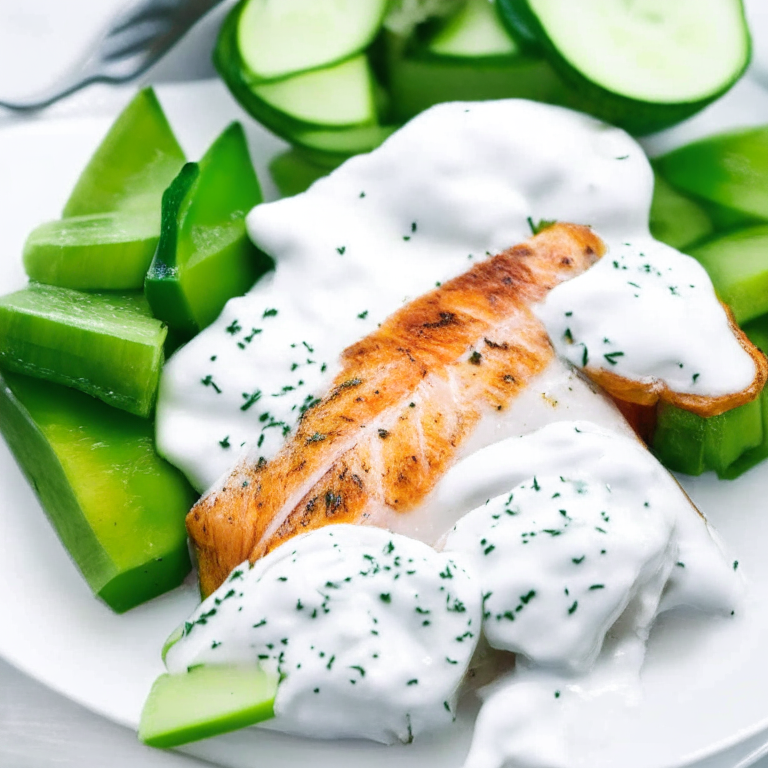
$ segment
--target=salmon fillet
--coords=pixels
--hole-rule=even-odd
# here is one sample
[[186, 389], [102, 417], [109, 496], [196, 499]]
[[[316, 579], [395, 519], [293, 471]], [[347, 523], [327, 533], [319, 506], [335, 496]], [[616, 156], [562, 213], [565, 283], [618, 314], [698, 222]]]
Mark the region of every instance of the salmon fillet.
[[520, 245], [475, 265], [471, 270], [400, 308], [375, 332], [343, 351], [341, 371], [327, 395], [304, 415], [292, 437], [272, 461], [239, 464], [220, 486], [201, 499], [187, 516], [187, 528], [197, 554], [202, 594], [214, 592], [235, 566], [247, 559], [254, 561], [296, 534], [334, 523], [362, 523], [387, 526], [393, 517], [417, 508], [455, 459], [459, 449], [484, 414], [505, 408], [553, 359], [554, 353], [545, 330], [530, 309], [555, 286], [586, 271], [606, 251], [603, 242], [586, 227], [559, 223]]

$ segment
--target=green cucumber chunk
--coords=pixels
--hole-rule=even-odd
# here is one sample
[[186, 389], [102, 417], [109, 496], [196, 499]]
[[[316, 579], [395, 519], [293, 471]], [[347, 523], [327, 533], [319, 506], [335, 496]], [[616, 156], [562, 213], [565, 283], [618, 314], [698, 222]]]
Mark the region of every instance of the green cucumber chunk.
[[151, 88], [146, 88], [138, 93], [118, 117], [83, 171], [63, 211], [64, 218], [123, 210], [157, 213], [162, 194], [185, 162], [185, 157]]
[[706, 269], [720, 298], [729, 305], [737, 322], [741, 324], [768, 312], [768, 225], [736, 231], [722, 236], [689, 250], [690, 255], [697, 259]]
[[311, 162], [295, 149], [289, 149], [273, 158], [269, 165], [270, 176], [282, 197], [292, 196], [304, 192], [317, 180], [329, 174], [329, 169]]
[[253, 81], [282, 79], [295, 74], [328, 66], [349, 58], [365, 49], [379, 31], [388, 4], [387, 0], [278, 0], [247, 0], [242, 7], [237, 30], [237, 44], [245, 70]]
[[191, 567], [188, 552], [184, 519], [196, 496], [182, 474], [155, 453], [152, 422], [108, 406], [77, 391], [51, 383], [6, 372], [0, 380], [0, 428], [19, 465], [36, 492], [48, 518], [93, 592], [120, 613], [180, 585]]
[[477, 58], [473, 59], [441, 58], [414, 53], [402, 57], [392, 56], [389, 66], [389, 84], [393, 116], [400, 121], [407, 121], [424, 110], [439, 103], [450, 101], [474, 101], [509, 98], [527, 98], [552, 103], [562, 103], [564, 96], [562, 83], [547, 61], [526, 56]]
[[768, 221], [768, 125], [723, 134], [694, 142], [658, 158], [654, 162], [660, 173], [674, 186], [684, 193], [706, 201], [718, 212], [724, 226], [735, 226], [752, 221]]
[[262, 193], [252, 165], [244, 132], [240, 123], [233, 123], [217, 139], [199, 162], [186, 164], [163, 196], [161, 237], [145, 282], [145, 292], [153, 313], [171, 327], [188, 335], [197, 333], [216, 319], [228, 300], [249, 290], [259, 277], [272, 267], [272, 262], [251, 243], [246, 233], [245, 215], [262, 200]]
[[650, 229], [653, 237], [679, 250], [683, 250], [709, 237], [714, 232], [714, 226], [706, 211], [694, 201], [680, 193], [660, 176], [655, 173], [655, 183], [650, 215]]
[[198, 666], [183, 674], [172, 675], [164, 674], [155, 681], [142, 711], [138, 735], [141, 742], [154, 747], [169, 748], [247, 727], [271, 718], [274, 714], [273, 705], [277, 690], [277, 679], [257, 667], [209, 666]]
[[507, 57], [519, 54], [519, 48], [502, 23], [494, 5], [488, 0], [467, 0], [464, 6], [446, 20], [440, 29], [430, 38], [425, 47], [428, 52], [436, 56], [464, 58], [483, 58], [497, 56]]
[[579, 102], [585, 110], [636, 133], [645, 133], [672, 125], [695, 113], [728, 90], [744, 72], [750, 60], [750, 39], [741, 0], [642, 0], [630, 3], [601, 0], [516, 0], [513, 4], [525, 27], [534, 30], [549, 60], [579, 95]]
[[722, 474], [746, 451], [760, 445], [763, 439], [762, 407], [760, 398], [718, 416], [705, 418], [664, 403], [659, 406], [652, 450], [661, 463], [671, 470], [691, 475], [699, 475], [703, 472], [712, 470]]
[[[734, 462], [718, 475], [724, 479], [734, 479], [768, 458], [768, 388], [764, 388], [760, 396], [762, 416], [763, 439], [759, 445], [746, 451]], [[764, 354], [768, 352], [768, 316], [764, 316], [744, 326], [743, 330], [755, 346], [759, 348]]]
[[52, 286], [32, 284], [26, 288], [0, 298], [0, 365], [6, 369], [76, 388], [116, 407], [144, 417], [149, 415], [153, 407], [164, 357], [163, 345], [167, 334], [164, 324], [152, 317], [143, 294], [85, 293]]
[[25, 271], [32, 281], [81, 290], [136, 290], [142, 288], [146, 273], [156, 248], [160, 230], [158, 216], [133, 213], [113, 212], [73, 217], [45, 223], [34, 229], [25, 242], [23, 256]]
[[300, 74], [278, 82], [250, 86], [255, 97], [277, 112], [293, 120], [313, 126], [347, 126], [372, 123], [376, 121], [376, 108], [374, 94], [374, 82], [366, 55], [359, 54], [353, 58], [330, 67]]

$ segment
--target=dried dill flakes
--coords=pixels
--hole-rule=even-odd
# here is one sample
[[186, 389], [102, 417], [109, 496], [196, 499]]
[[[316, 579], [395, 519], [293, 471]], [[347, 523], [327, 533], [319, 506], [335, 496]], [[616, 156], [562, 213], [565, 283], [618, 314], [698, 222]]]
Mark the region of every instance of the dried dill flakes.
[[231, 447], [230, 441], [229, 440], [229, 436], [225, 436], [222, 440], [219, 441], [219, 444], [222, 449], [227, 449]]
[[477, 351], [473, 351], [468, 360], [469, 363], [475, 365], [481, 365], [482, 355]]
[[221, 394], [222, 390], [214, 381], [212, 376], [210, 374], [201, 379], [201, 385], [208, 387], [212, 387], [217, 394]]
[[237, 319], [234, 319], [230, 325], [225, 328], [225, 331], [229, 334], [234, 336], [242, 330], [242, 327]]
[[358, 319], [366, 319], [368, 315], [368, 310], [363, 310], [365, 311], [360, 312], [357, 316]]
[[327, 435], [316, 432], [306, 440], [306, 444], [324, 441], [327, 437]]
[[617, 364], [616, 358], [624, 356], [624, 352], [616, 351], [617, 352], [605, 353], [604, 357], [612, 366]]

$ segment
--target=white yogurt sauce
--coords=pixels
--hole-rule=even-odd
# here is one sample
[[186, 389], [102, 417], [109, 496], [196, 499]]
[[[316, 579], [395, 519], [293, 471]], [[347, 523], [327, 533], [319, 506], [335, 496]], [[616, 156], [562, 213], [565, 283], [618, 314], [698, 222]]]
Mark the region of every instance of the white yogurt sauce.
[[[530, 223], [552, 219], [592, 225], [620, 259], [624, 242], [646, 242], [653, 176], [643, 151], [627, 134], [588, 117], [560, 108], [519, 100], [442, 104], [422, 113], [372, 153], [353, 158], [302, 195], [256, 207], [247, 219], [253, 242], [276, 259], [277, 272], [259, 282], [245, 297], [230, 301], [218, 320], [170, 359], [162, 376], [157, 413], [157, 441], [161, 453], [184, 471], [199, 490], [209, 486], [234, 463], [242, 447], [250, 445], [255, 459], [274, 456], [301, 413], [328, 385], [342, 349], [369, 332], [405, 302], [464, 271], [476, 261], [530, 237]], [[590, 277], [595, 268], [576, 281], [582, 325], [570, 329], [592, 348], [606, 336], [612, 345], [592, 355], [612, 370], [638, 371], [650, 376], [680, 375], [673, 363], [683, 361], [685, 384], [706, 395], [741, 385], [747, 373], [744, 353], [732, 338], [706, 276], [697, 272], [695, 281], [686, 279], [692, 268], [687, 257], [669, 258], [669, 285], [697, 284], [697, 294], [657, 304], [650, 289], [643, 292], [629, 315], [588, 312], [582, 305], [615, 288], [615, 280]], [[562, 347], [561, 298], [568, 283], [555, 291], [545, 308], [555, 343]], [[606, 362], [603, 354], [618, 351], [627, 358], [612, 356], [616, 366]], [[624, 284], [609, 302], [624, 302]], [[709, 336], [701, 332], [702, 306]], [[665, 255], [654, 245], [654, 261]]]
[[197, 664], [261, 664], [265, 670], [280, 676], [274, 719], [266, 725], [274, 729], [316, 738], [366, 738], [385, 743], [408, 742], [419, 734], [447, 726], [454, 720], [457, 692], [479, 639], [481, 619], [479, 586], [461, 567], [462, 557], [442, 554], [415, 540], [370, 527], [335, 525], [290, 540], [251, 567], [245, 562], [196, 611], [185, 625], [184, 636], [167, 651], [166, 664], [171, 673], [180, 673]]
[[444, 539], [442, 554], [413, 539], [372, 527], [341, 525], [326, 527], [287, 542], [251, 567], [246, 562], [188, 619], [183, 637], [170, 649], [165, 661], [171, 673], [182, 673], [195, 664], [258, 664], [281, 677], [271, 729], [324, 738], [363, 737], [383, 742], [404, 741], [452, 723], [458, 690], [482, 631], [491, 647], [518, 654], [515, 670], [481, 692], [484, 699], [466, 768], [536, 767], [553, 768], [577, 766], [583, 744], [572, 733], [570, 712], [604, 696], [635, 696], [648, 633], [659, 610], [681, 604], [728, 615], [738, 604], [742, 586], [704, 522], [676, 482], [633, 436], [621, 435], [586, 421], [559, 421], [524, 437], [506, 439], [472, 453], [448, 472], [430, 501], [458, 521]]
[[536, 310], [545, 326], [558, 354], [577, 366], [599, 368], [635, 380], [661, 379], [676, 392], [716, 396], [737, 392], [749, 387], [755, 374], [754, 361], [735, 340], [717, 301], [708, 274], [697, 261], [650, 237], [638, 236], [612, 247], [608, 255], [581, 276], [555, 287]]
[[491, 498], [460, 519], [446, 538], [445, 550], [466, 555], [483, 592], [483, 630], [491, 646], [520, 653], [515, 671], [487, 688], [465, 768], [567, 768], [583, 764], [591, 736], [572, 726], [584, 722], [584, 707], [614, 706], [639, 697], [639, 674], [651, 625], [660, 611], [683, 604], [726, 616], [738, 606], [743, 586], [705, 523], [675, 481], [635, 439], [615, 434], [585, 422], [560, 422], [522, 438], [505, 440], [475, 453], [450, 471], [439, 492], [456, 509], [487, 493]]

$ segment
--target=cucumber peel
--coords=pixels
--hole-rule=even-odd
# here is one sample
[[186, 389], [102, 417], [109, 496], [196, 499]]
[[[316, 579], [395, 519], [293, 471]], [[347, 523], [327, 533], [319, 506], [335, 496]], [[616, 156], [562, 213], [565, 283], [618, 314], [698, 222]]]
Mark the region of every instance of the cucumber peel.
[[38, 496], [48, 518], [89, 585], [114, 611], [122, 612], [178, 586], [191, 568], [184, 519], [196, 496], [180, 472], [155, 454], [152, 423], [104, 404], [73, 389], [7, 372], [0, 379], [0, 428], [14, 456]]
[[231, 297], [244, 294], [273, 263], [251, 243], [245, 230], [245, 215], [262, 200], [261, 190], [251, 162], [244, 132], [240, 123], [233, 123], [219, 136], [199, 162], [186, 164], [164, 194], [162, 206], [162, 232], [155, 256], [146, 277], [145, 292], [155, 316], [188, 337], [212, 323]]
[[724, 93], [741, 77], [750, 60], [751, 44], [741, 0], [643, 0], [633, 3], [591, 0], [508, 0], [498, 6], [506, 23], [524, 39], [527, 33], [535, 35], [545, 55], [574, 92], [575, 106], [637, 134], [644, 134], [670, 126], [694, 114]]
[[31, 280], [57, 286], [82, 290], [133, 290], [140, 289], [156, 248], [160, 232], [159, 217], [156, 213], [112, 212], [73, 217], [44, 223], [36, 228], [28, 237], [24, 247], [23, 258], [25, 270]]
[[141, 742], [154, 747], [169, 748], [250, 726], [274, 717], [274, 701], [277, 690], [277, 679], [261, 670], [258, 666], [197, 666], [183, 674], [172, 675], [164, 674], [155, 681], [142, 711], [138, 735]]
[[143, 294], [86, 293], [50, 286], [31, 284], [27, 288], [0, 298], [0, 365], [9, 370], [76, 388], [109, 404], [143, 417], [148, 417], [153, 408], [164, 356], [163, 346], [167, 333], [166, 325], [152, 317]]

